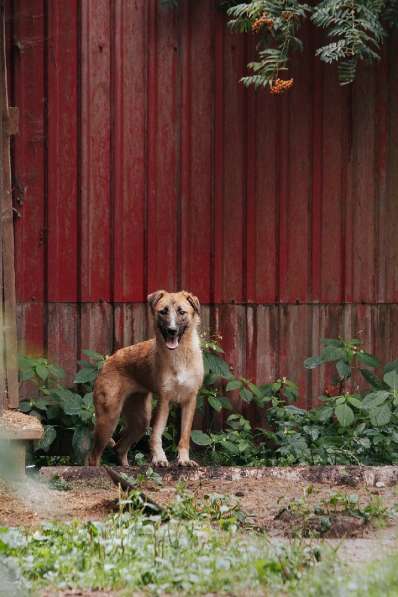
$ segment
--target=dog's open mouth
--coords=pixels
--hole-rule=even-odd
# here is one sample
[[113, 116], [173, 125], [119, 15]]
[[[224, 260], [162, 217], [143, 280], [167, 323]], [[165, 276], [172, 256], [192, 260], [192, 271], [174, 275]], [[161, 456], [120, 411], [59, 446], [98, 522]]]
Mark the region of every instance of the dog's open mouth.
[[173, 350], [177, 348], [179, 344], [179, 339], [178, 335], [174, 336], [168, 336], [165, 338], [166, 346], [171, 350]]
[[174, 350], [178, 347], [185, 330], [185, 328], [181, 329], [177, 334], [173, 335], [170, 334], [165, 330], [161, 328], [161, 331], [166, 345], [169, 350]]

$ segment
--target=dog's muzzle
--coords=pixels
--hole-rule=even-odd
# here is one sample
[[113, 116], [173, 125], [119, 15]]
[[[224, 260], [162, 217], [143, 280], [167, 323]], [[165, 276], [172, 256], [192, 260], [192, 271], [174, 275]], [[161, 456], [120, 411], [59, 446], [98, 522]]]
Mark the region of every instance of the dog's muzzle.
[[173, 350], [177, 348], [184, 332], [185, 328], [160, 327], [166, 345], [169, 350]]

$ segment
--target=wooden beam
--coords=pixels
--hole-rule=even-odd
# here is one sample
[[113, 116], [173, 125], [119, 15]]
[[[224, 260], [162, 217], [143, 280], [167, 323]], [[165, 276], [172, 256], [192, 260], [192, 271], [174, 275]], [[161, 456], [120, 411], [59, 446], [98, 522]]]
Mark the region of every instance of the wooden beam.
[[8, 101], [6, 54], [5, 27], [5, 16], [4, 1], [1, 1], [1, 37], [0, 60], [0, 86], [2, 122], [1, 127], [2, 174], [1, 205], [2, 235], [3, 296], [3, 348], [5, 359], [5, 367], [7, 390], [7, 408], [17, 408], [19, 403], [18, 386], [17, 353], [16, 314], [15, 274], [14, 261], [14, 240], [10, 149], [10, 135], [15, 134], [18, 128], [18, 113], [16, 109], [9, 110]]

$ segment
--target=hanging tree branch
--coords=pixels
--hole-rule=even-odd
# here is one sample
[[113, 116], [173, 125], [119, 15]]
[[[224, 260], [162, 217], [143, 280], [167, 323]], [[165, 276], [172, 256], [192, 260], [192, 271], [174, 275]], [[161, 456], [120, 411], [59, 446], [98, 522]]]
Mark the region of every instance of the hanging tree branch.
[[[398, 0], [321, 0], [310, 5], [298, 0], [234, 0], [219, 0], [218, 5], [226, 11], [229, 21], [229, 25], [233, 30], [258, 35], [257, 59], [248, 64], [249, 74], [240, 79], [245, 86], [269, 88], [271, 93], [279, 94], [293, 87], [294, 79], [288, 77], [289, 60], [293, 51], [302, 50], [303, 45], [298, 33], [305, 18], [310, 17], [312, 24], [325, 31], [331, 41], [316, 50], [316, 55], [325, 63], [337, 63], [339, 80], [341, 86], [354, 82], [359, 61], [373, 62], [380, 59], [380, 50], [390, 28], [398, 26]], [[189, 2], [201, 0], [160, 0], [161, 4], [177, 8], [180, 2]]]

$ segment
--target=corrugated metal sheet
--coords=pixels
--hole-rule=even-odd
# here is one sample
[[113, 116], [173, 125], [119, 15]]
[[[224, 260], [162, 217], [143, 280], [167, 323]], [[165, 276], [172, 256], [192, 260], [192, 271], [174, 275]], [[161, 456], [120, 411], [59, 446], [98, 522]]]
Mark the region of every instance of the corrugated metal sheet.
[[12, 103], [21, 109], [21, 129], [14, 146], [14, 187], [21, 216], [16, 223], [16, 260], [20, 339], [26, 350], [46, 351], [71, 371], [82, 346], [110, 352], [114, 347], [141, 339], [147, 335], [146, 294], [158, 288], [188, 288], [197, 294], [204, 305], [204, 325], [222, 333], [227, 353], [238, 370], [262, 381], [279, 372], [300, 380], [308, 404], [311, 399], [310, 379], [302, 367], [303, 358], [316, 351], [322, 335], [363, 335], [368, 348], [389, 357], [397, 344], [398, 168], [398, 88], [397, 37], [388, 43], [383, 61], [376, 67], [362, 69], [353, 88], [338, 87], [334, 68], [321, 66], [314, 54], [317, 38], [311, 30], [305, 31], [305, 53], [293, 60], [294, 89], [286, 96], [277, 97], [245, 90], [238, 81], [253, 50], [254, 39], [227, 31], [223, 14], [216, 9], [215, 0], [184, 1], [179, 11], [161, 9], [157, 0], [8, 0], [10, 82], [13, 92]]

